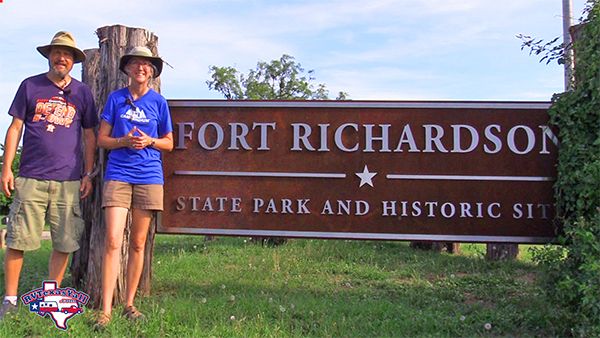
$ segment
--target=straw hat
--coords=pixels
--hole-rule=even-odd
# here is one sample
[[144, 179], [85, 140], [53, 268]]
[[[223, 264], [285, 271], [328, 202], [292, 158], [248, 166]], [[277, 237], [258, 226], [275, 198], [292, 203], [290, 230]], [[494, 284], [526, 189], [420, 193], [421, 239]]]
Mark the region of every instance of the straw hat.
[[74, 63], [79, 63], [84, 61], [86, 57], [83, 51], [82, 51], [76, 47], [75, 39], [71, 33], [64, 31], [60, 31], [55, 34], [50, 43], [50, 44], [42, 46], [37, 47], [38, 52], [46, 58], [48, 58], [52, 47], [57, 46], [65, 47], [69, 49], [73, 52], [74, 58]]
[[126, 54], [121, 57], [119, 65], [119, 69], [123, 72], [127, 74], [125, 71], [125, 66], [127, 65], [131, 58], [136, 57], [142, 58], [148, 60], [152, 64], [154, 68], [154, 72], [153, 77], [156, 78], [159, 76], [162, 71], [164, 61], [159, 57], [153, 55], [151, 51], [147, 47], [139, 46], [138, 47], [134, 47]]

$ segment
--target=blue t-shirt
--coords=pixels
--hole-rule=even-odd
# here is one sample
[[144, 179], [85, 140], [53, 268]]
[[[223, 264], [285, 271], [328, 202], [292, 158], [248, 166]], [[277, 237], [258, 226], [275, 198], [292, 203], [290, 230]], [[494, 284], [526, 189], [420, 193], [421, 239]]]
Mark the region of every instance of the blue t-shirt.
[[10, 115], [24, 121], [23, 145], [20, 163], [19, 176], [37, 179], [63, 181], [79, 180], [82, 175], [83, 158], [82, 143], [82, 128], [94, 128], [98, 123], [97, 113], [92, 94], [88, 86], [74, 79], [63, 90], [55, 85], [44, 73], [25, 79], [20, 86], [9, 110]]
[[[104, 108], [101, 118], [112, 126], [112, 137], [117, 138], [126, 136], [135, 126], [152, 138], [161, 138], [172, 131], [172, 123], [168, 105], [166, 99], [158, 93], [151, 89], [145, 95], [134, 101], [132, 100], [128, 88], [124, 88], [111, 93]], [[105, 175], [105, 180], [113, 180], [136, 184], [164, 184], [162, 167], [161, 152], [153, 147], [148, 147], [138, 150], [125, 147], [110, 150]]]

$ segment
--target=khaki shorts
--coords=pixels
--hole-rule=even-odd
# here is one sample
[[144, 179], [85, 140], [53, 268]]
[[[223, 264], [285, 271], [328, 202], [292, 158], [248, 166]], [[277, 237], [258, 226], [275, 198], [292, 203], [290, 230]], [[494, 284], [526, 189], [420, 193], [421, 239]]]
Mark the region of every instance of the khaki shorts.
[[163, 185], [159, 184], [132, 184], [119, 181], [110, 180], [105, 182], [104, 182], [102, 207], [121, 207], [129, 209], [137, 209], [163, 211]]
[[40, 180], [31, 178], [17, 177], [15, 181], [14, 199], [11, 205], [7, 225], [7, 246], [12, 249], [26, 251], [38, 249], [41, 245], [41, 238], [45, 223], [50, 223], [53, 248], [61, 252], [70, 253], [79, 250], [79, 240], [84, 228], [84, 222], [81, 216], [80, 203], [80, 181], [64, 181]]

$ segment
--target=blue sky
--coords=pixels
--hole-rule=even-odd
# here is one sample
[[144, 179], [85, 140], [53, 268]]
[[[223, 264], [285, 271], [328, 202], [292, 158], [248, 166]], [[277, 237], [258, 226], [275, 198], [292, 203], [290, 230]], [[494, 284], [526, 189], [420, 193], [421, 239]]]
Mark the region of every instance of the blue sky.
[[[57, 30], [69, 30], [75, 35], [79, 47], [83, 49], [98, 47], [95, 28], [115, 24], [146, 28], [159, 36], [159, 52], [175, 69], [165, 67], [162, 78], [162, 92], [167, 99], [201, 99], [222, 98], [218, 93], [208, 90], [209, 66], [233, 66], [244, 72], [255, 66], [257, 61], [269, 61], [285, 54], [291, 55], [307, 69], [314, 69], [317, 82], [326, 84], [333, 98], [338, 91], [346, 91], [353, 100], [522, 100], [548, 101], [554, 93], [563, 91], [563, 68], [555, 63], [548, 65], [520, 50], [520, 41], [514, 35], [522, 33], [549, 40], [562, 34], [562, 0], [372, 0], [316, 1], [170, 0], [166, 1], [150, 0], [57, 1], [5, 0], [0, 5], [0, 136], [2, 144], [10, 119], [7, 112], [19, 83], [26, 77], [47, 71], [47, 61], [35, 51], [36, 46], [47, 44]], [[577, 23], [586, 0], [573, 0], [573, 18]], [[80, 67], [76, 67], [71, 75], [80, 79]]]

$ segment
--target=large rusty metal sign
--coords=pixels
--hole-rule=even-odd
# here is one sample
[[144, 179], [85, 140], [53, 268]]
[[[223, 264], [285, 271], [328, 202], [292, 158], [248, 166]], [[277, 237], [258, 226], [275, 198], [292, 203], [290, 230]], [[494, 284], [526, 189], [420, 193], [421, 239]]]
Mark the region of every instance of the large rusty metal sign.
[[159, 232], [222, 235], [481, 242], [544, 243], [555, 239], [553, 191], [558, 144], [556, 131], [548, 127], [548, 102], [466, 102], [250, 101], [185, 101], [171, 100], [170, 104], [174, 127], [175, 150], [164, 155], [165, 183], [165, 208], [160, 221]]

